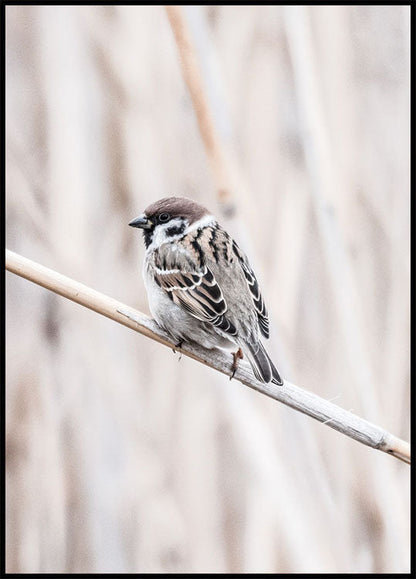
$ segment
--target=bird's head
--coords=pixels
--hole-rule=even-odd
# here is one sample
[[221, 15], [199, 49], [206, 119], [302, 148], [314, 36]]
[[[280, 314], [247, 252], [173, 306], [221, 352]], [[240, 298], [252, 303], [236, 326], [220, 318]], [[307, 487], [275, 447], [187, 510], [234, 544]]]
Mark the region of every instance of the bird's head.
[[181, 197], [166, 197], [155, 202], [145, 209], [144, 213], [130, 222], [129, 225], [133, 227], [141, 228], [143, 232], [146, 248], [152, 247], [153, 248], [157, 247], [163, 243], [168, 242], [181, 237], [191, 230], [208, 224], [215, 220], [206, 208], [187, 198]]

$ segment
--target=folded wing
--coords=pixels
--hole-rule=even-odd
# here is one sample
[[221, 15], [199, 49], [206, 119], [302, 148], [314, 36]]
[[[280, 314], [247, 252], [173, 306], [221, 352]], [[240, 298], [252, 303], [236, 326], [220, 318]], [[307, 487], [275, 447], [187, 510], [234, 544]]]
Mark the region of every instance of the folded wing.
[[233, 251], [237, 257], [244, 274], [245, 279], [249, 288], [258, 318], [259, 327], [262, 334], [265, 338], [269, 338], [269, 324], [268, 313], [262, 296], [259, 287], [256, 277], [245, 255], [240, 249], [235, 241], [233, 241]]
[[224, 332], [232, 336], [236, 336], [237, 332], [236, 327], [226, 318], [227, 305], [220, 287], [210, 269], [206, 265], [194, 271], [189, 271], [176, 267], [172, 269], [155, 268], [155, 282], [167, 293], [174, 303], [181, 306], [192, 315], [199, 320], [210, 323]]

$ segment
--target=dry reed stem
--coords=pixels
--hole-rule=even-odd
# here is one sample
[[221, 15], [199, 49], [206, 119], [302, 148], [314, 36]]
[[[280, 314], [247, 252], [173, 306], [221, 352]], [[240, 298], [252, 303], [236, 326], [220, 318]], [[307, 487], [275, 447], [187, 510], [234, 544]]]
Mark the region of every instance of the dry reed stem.
[[310, 24], [308, 7], [303, 6], [285, 7], [284, 12], [289, 51], [293, 67], [295, 86], [295, 93], [297, 97], [307, 170], [309, 174], [311, 198], [321, 238], [323, 253], [330, 279], [338, 317], [340, 332], [344, 339], [345, 351], [351, 368], [354, 368], [354, 379], [352, 383], [359, 391], [364, 404], [365, 412], [377, 420], [381, 415], [379, 400], [375, 386], [376, 382], [369, 358], [363, 317], [359, 315], [362, 310], [351, 261], [345, 247], [336, 215], [331, 211], [334, 206], [333, 192], [340, 188], [337, 177], [325, 115], [319, 90], [312, 33]]
[[[410, 445], [381, 428], [325, 400], [286, 381], [282, 387], [271, 384], [262, 384], [254, 379], [248, 364], [241, 362], [235, 376], [240, 382], [311, 417], [352, 438], [363, 444], [390, 454], [410, 465]], [[69, 278], [11, 251], [6, 250], [6, 269], [22, 277], [107, 317], [175, 350], [174, 344], [152, 319], [142, 313]], [[188, 356], [224, 374], [231, 375], [231, 359], [225, 352], [218, 350], [208, 350], [196, 345], [188, 344], [178, 350]]]
[[182, 72], [191, 97], [201, 135], [216, 183], [219, 201], [226, 212], [233, 213], [235, 209], [232, 192], [232, 183], [229, 164], [225, 151], [216, 129], [209, 106], [198, 62], [187, 24], [186, 24], [181, 6], [166, 5], [166, 10], [179, 53]]

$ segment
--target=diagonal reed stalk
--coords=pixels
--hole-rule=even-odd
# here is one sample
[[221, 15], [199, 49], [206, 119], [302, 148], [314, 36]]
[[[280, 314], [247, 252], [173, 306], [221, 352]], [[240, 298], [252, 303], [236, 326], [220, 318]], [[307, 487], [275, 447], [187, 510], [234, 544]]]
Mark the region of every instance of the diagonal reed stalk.
[[[410, 465], [410, 445], [382, 428], [367, 421], [313, 394], [286, 381], [282, 387], [271, 384], [263, 384], [254, 379], [248, 364], [241, 362], [235, 375], [235, 379], [259, 392], [314, 418], [322, 423], [363, 444], [390, 454]], [[144, 314], [84, 285], [9, 250], [6, 250], [6, 269], [24, 278], [113, 320], [166, 346], [175, 349], [174, 345], [153, 320]], [[197, 345], [186, 344], [178, 350], [187, 356], [227, 375], [231, 375], [231, 361], [229, 355], [219, 350], [208, 350]]]

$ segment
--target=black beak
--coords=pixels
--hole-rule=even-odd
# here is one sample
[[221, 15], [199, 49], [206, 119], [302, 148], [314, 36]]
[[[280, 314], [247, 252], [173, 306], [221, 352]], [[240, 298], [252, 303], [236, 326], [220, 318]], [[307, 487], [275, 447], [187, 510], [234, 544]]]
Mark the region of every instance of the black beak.
[[129, 224], [129, 226], [145, 229], [151, 229], [153, 225], [153, 223], [144, 215], [142, 215], [132, 220]]

